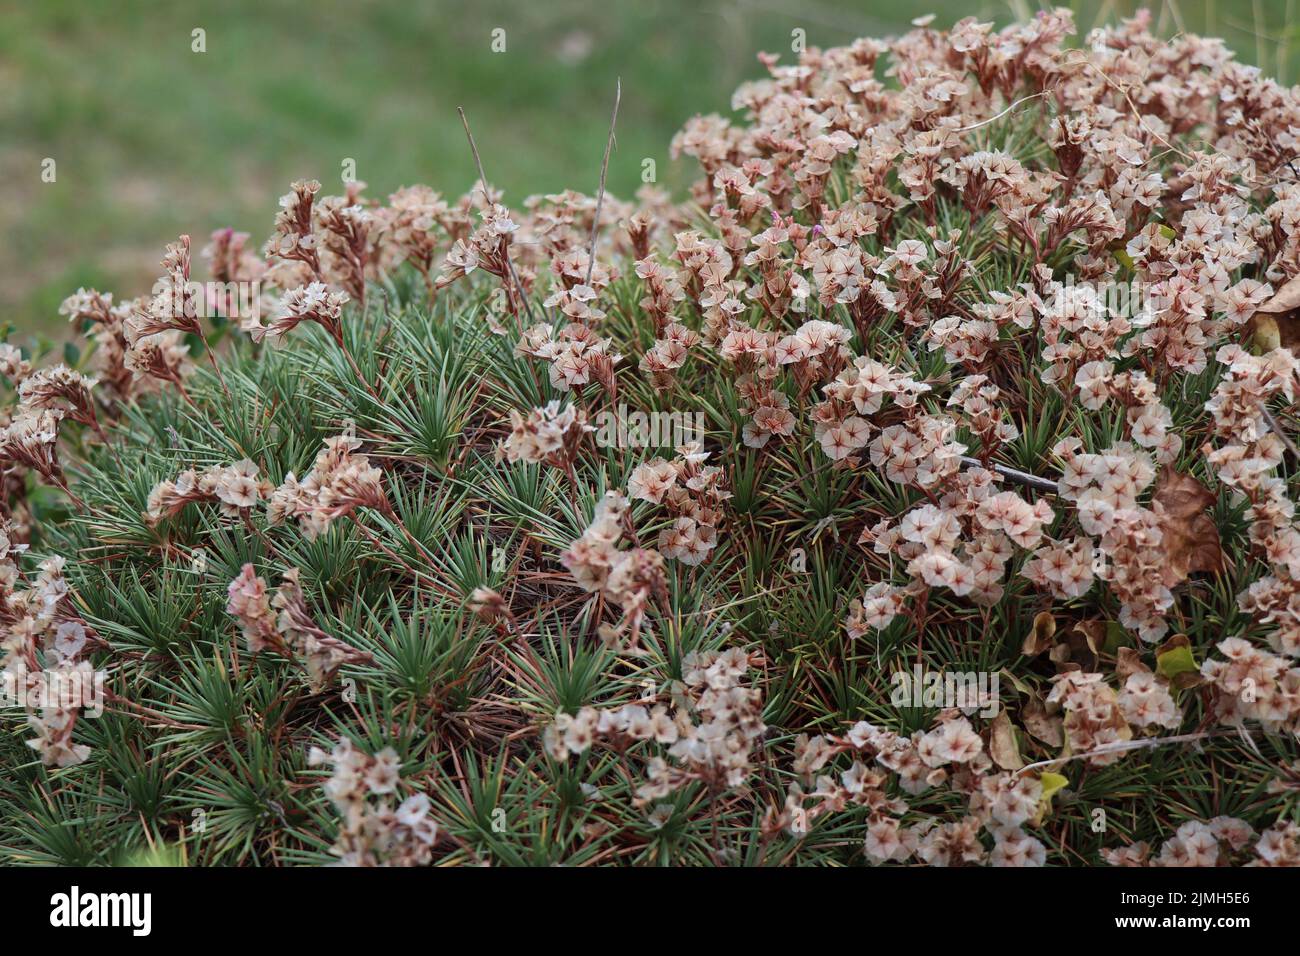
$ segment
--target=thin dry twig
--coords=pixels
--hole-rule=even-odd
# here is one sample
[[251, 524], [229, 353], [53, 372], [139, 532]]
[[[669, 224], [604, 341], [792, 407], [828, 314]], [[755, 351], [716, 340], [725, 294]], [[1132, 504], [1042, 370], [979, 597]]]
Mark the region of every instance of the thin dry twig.
[[1300, 462], [1300, 451], [1289, 436], [1284, 432], [1280, 424], [1267, 406], [1261, 403], [1260, 407], [1261, 415], [1271, 431], [1278, 436], [1286, 448], [1296, 460]]
[[[486, 177], [479, 152], [469, 127], [467, 117], [463, 107], [456, 107], [462, 121], [476, 166], [485, 199], [487, 198], [488, 181]], [[507, 269], [516, 295], [522, 303], [530, 323], [535, 322], [530, 303], [520, 282], [512, 261], [507, 253], [505, 257]]]
[[1036, 762], [1022, 768], [1016, 772], [1022, 774], [1037, 769], [1102, 755], [1154, 748], [1167, 745], [1193, 743], [1206, 739], [1225, 735], [1229, 731], [1215, 730], [1163, 737], [1157, 737], [1126, 741], [1109, 744], [1083, 752]]
[[586, 286], [590, 286], [596, 257], [596, 249], [600, 220], [600, 215], [605, 194], [607, 173], [611, 152], [615, 142], [615, 128], [621, 97], [621, 77], [616, 79], [616, 91], [605, 151], [602, 164], [589, 252], [589, 259], [585, 281]]
[[1053, 480], [1044, 478], [1004, 465], [992, 463], [986, 466], [978, 459], [968, 456], [962, 456], [960, 460], [964, 467], [986, 467], [1007, 479], [1038, 490], [1055, 494], [1058, 490], [1058, 483]]
[[1045, 96], [1048, 91], [1045, 90], [1025, 96], [1013, 102], [998, 114], [971, 125], [952, 130], [953, 133], [962, 133], [972, 131], [994, 122], [1011, 112], [1024, 103]]

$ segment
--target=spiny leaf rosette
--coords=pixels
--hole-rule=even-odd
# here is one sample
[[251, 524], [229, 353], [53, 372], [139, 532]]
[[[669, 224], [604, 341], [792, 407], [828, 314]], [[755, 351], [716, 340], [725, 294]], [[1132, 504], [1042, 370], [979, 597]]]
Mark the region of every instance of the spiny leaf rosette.
[[201, 252], [210, 282], [192, 279], [189, 237], [169, 246], [154, 293], [130, 302], [82, 289], [63, 306], [91, 347], [67, 350], [75, 369], [3, 348], [14, 403], [0, 434], [5, 467], [0, 610], [7, 694], [0, 842], [6, 862], [115, 863], [151, 852], [194, 864], [964, 864], [1287, 865], [1299, 862], [1300, 534], [1294, 513], [1299, 362], [1290, 350], [1300, 293], [1300, 101], [1211, 39], [1152, 37], [1145, 17], [1077, 39], [1067, 11], [999, 30], [975, 21], [803, 54], [734, 94], [735, 120], [697, 115], [671, 144], [704, 171], [683, 205], [647, 186], [633, 203], [563, 191], [512, 205], [484, 183], [456, 201], [418, 185], [379, 200], [295, 182], [260, 253], [244, 234], [221, 230]]

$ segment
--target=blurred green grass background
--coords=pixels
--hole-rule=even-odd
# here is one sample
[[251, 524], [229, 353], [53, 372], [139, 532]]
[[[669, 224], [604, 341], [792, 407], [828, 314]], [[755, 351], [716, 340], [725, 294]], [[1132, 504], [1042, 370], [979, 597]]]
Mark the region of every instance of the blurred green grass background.
[[[1004, 24], [1038, 8], [1027, 0], [703, 0], [633, 0], [451, 3], [408, 0], [323, 0], [295, 5], [268, 0], [189, 4], [0, 0], [0, 318], [21, 339], [64, 334], [55, 311], [63, 296], [86, 284], [129, 298], [150, 286], [163, 245], [183, 231], [200, 240], [223, 225], [250, 231], [259, 245], [270, 229], [277, 199], [292, 179], [311, 177], [337, 192], [345, 159], [353, 159], [370, 195], [383, 197], [400, 185], [423, 181], [454, 197], [470, 186], [474, 172], [455, 107], [466, 107], [489, 177], [515, 203], [530, 193], [595, 189], [616, 75], [622, 78], [623, 96], [608, 188], [627, 197], [639, 186], [642, 159], [655, 158], [660, 184], [680, 192], [696, 171], [667, 157], [670, 137], [694, 112], [729, 112], [730, 93], [742, 80], [760, 75], [757, 50], [789, 53], [792, 29], [803, 28], [810, 45], [826, 46], [904, 31], [912, 18], [934, 12], [941, 27], [969, 14]], [[1238, 55], [1287, 82], [1296, 76], [1293, 0], [1166, 2], [1149, 4], [1165, 34], [1181, 30], [1222, 35]], [[1103, 20], [1130, 15], [1140, 4], [1121, 0], [1072, 3], [1082, 32]], [[57, 182], [41, 182], [41, 163], [48, 156], [57, 162]], [[506, 52], [492, 52], [492, 30], [505, 29]], [[206, 32], [206, 53], [192, 52], [192, 30]]]

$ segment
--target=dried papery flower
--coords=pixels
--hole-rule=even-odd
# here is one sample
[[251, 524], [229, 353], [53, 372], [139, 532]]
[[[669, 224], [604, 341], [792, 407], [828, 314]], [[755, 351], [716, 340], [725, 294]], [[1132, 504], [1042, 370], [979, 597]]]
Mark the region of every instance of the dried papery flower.
[[1083, 532], [1097, 536], [1096, 545], [1104, 560], [1094, 569], [1121, 602], [1120, 622], [1138, 632], [1144, 641], [1155, 641], [1167, 631], [1165, 613], [1173, 604], [1172, 586], [1186, 576], [1187, 569], [1170, 577], [1171, 538], [1167, 539], [1163, 507], [1158, 498], [1153, 504], [1160, 512], [1139, 505], [1138, 497], [1157, 475], [1151, 461], [1141, 450], [1121, 443], [1099, 454], [1081, 454], [1077, 438], [1059, 442], [1054, 450], [1064, 464], [1059, 486], [1061, 498], [1074, 502]]
[[254, 317], [243, 323], [242, 327], [251, 334], [254, 341], [260, 341], [269, 335], [283, 335], [305, 321], [313, 322], [321, 326], [338, 345], [342, 346], [342, 310], [344, 305], [350, 301], [347, 293], [330, 291], [324, 283], [314, 282], [306, 286], [286, 291], [280, 301], [277, 316], [269, 327], [264, 327]]
[[39, 410], [20, 407], [7, 424], [0, 428], [0, 458], [30, 469], [41, 475], [46, 481], [68, 490], [58, 452], [59, 425], [63, 417], [63, 411], [48, 409]]
[[1280, 819], [1257, 836], [1255, 830], [1243, 820], [1228, 816], [1219, 816], [1208, 821], [1188, 820], [1162, 845], [1159, 853], [1153, 858], [1148, 843], [1140, 842], [1102, 851], [1102, 858], [1112, 866], [1193, 867], [1225, 866], [1234, 859], [1248, 866], [1300, 866], [1300, 828], [1293, 822]]
[[354, 453], [363, 443], [354, 437], [344, 435], [324, 440], [325, 448], [317, 455], [311, 472], [300, 482], [292, 472], [287, 475], [282, 485], [270, 493], [268, 500], [268, 518], [273, 525], [288, 519], [298, 519], [307, 539], [313, 539], [328, 528], [335, 519], [350, 515], [358, 508], [372, 508], [386, 514], [391, 513], [391, 507], [383, 488], [381, 471], [370, 464], [368, 456]]
[[124, 320], [122, 331], [129, 347], [123, 364], [138, 375], [173, 381], [185, 395], [181, 380], [185, 371], [183, 357], [188, 349], [180, 344], [179, 335], [193, 334], [202, 340], [206, 354], [225, 392], [229, 393], [200, 320], [207, 305], [201, 298], [201, 288], [190, 281], [191, 261], [189, 235], [182, 235], [177, 243], [169, 244], [161, 263], [164, 273], [156, 282], [152, 294]]
[[32, 372], [32, 364], [22, 357], [21, 349], [7, 343], [1, 343], [0, 348], [0, 373], [12, 383], [19, 387]]
[[317, 180], [292, 182], [290, 189], [279, 201], [280, 211], [276, 214], [273, 234], [266, 244], [266, 255], [303, 263], [310, 270], [310, 274], [318, 281], [323, 279], [320, 261], [318, 240], [314, 230], [313, 204], [321, 186]]
[[717, 545], [717, 535], [725, 520], [724, 503], [732, 497], [724, 471], [720, 467], [705, 465], [709, 455], [698, 441], [677, 448], [677, 456], [669, 462], [657, 457], [640, 465], [629, 478], [629, 493], [635, 498], [664, 506], [673, 517], [672, 525], [659, 533], [658, 547], [663, 557], [676, 559], [687, 565], [697, 565], [703, 562]]
[[511, 256], [511, 237], [518, 227], [505, 207], [497, 203], [490, 203], [480, 210], [481, 224], [468, 238], [457, 238], [444, 259], [441, 275], [435, 284], [435, 289], [441, 289], [481, 268], [485, 272], [496, 277], [505, 290], [509, 310], [517, 319], [525, 309], [523, 297], [528, 291], [515, 285]]
[[424, 866], [430, 863], [434, 847], [439, 840], [439, 826], [431, 814], [431, 805], [427, 794], [415, 793], [393, 806], [401, 789], [401, 760], [392, 748], [385, 748], [372, 756], [358, 749], [347, 738], [341, 738], [329, 753], [313, 746], [307, 759], [311, 766], [330, 765], [333, 771], [322, 787], [341, 819], [332, 851], [344, 866]]
[[1183, 715], [1170, 693], [1167, 681], [1161, 680], [1145, 668], [1128, 676], [1119, 694], [1119, 703], [1125, 719], [1131, 726], [1141, 729], [1152, 727], [1161, 727], [1167, 729], [1176, 729], [1181, 726]]
[[1215, 645], [1225, 659], [1205, 661], [1200, 671], [1214, 689], [1214, 711], [1219, 720], [1229, 725], [1242, 726], [1246, 720], [1257, 722], [1268, 731], [1296, 734], [1300, 728], [1300, 668], [1287, 659], [1255, 647], [1240, 637], [1230, 637]]
[[[799, 736], [793, 769], [808, 782], [816, 773], [815, 788], [805, 793], [804, 786], [792, 786], [781, 811], [769, 810], [762, 827], [767, 834], [783, 829], [798, 835], [806, 833], [817, 818], [853, 807], [866, 808], [868, 820], [864, 851], [872, 864], [904, 861], [914, 856], [926, 865], [1044, 866], [1047, 847], [1023, 828], [1037, 823], [1042, 807], [1043, 782], [1033, 776], [995, 772], [983, 741], [966, 718], [953, 709], [941, 712], [933, 728], [904, 737], [861, 720], [845, 736]], [[901, 819], [911, 808], [905, 798], [889, 797], [887, 787], [893, 774], [902, 792], [915, 797], [943, 784], [968, 797], [970, 814], [947, 820], [923, 814], [909, 827]], [[842, 753], [854, 755], [853, 765], [839, 774], [819, 773]], [[983, 830], [993, 839], [991, 853], [980, 838]]]
[[128, 341], [133, 348], [142, 340], [163, 332], [174, 331], [202, 336], [203, 332], [199, 319], [203, 307], [190, 280], [191, 265], [190, 236], [182, 235], [177, 242], [168, 245], [161, 263], [164, 273], [156, 282], [152, 295], [144, 306], [136, 311], [125, 321], [125, 333]]
[[24, 378], [18, 389], [20, 403], [33, 410], [57, 410], [63, 412], [69, 419], [93, 427], [98, 427], [91, 391], [97, 384], [96, 380], [87, 377], [61, 364], [40, 369]]
[[[866, 527], [858, 541], [880, 555], [898, 555], [912, 581], [902, 587], [883, 581], [871, 585], [864, 597], [851, 603], [845, 625], [852, 639], [889, 625], [913, 596], [923, 607], [930, 589], [942, 588], [983, 605], [993, 605], [1003, 597], [1006, 567], [1018, 549], [1036, 549], [1056, 514], [1043, 498], [1032, 503], [1014, 491], [997, 491], [998, 473], [963, 458], [967, 446], [952, 439], [962, 426], [979, 440], [981, 461], [988, 463], [1001, 445], [1016, 440], [1020, 431], [1004, 418], [1000, 390], [981, 373], [958, 380], [945, 403], [952, 413], [925, 414], [919, 400], [932, 388], [871, 359], [859, 358], [822, 389], [827, 399], [813, 409], [814, 429], [826, 454], [841, 467], [852, 467], [865, 447], [872, 465], [882, 470], [886, 480], [920, 489], [929, 500], [894, 520], [884, 518]], [[871, 418], [880, 414], [886, 398], [893, 398], [892, 417], [907, 416], [900, 422], [883, 427], [873, 440]], [[962, 472], [963, 460], [973, 466]]]
[[801, 155], [792, 168], [792, 177], [798, 185], [799, 192], [792, 204], [796, 210], [810, 206], [813, 219], [819, 218], [821, 203], [827, 180], [838, 157], [849, 153], [857, 144], [856, 139], [843, 130], [814, 137], [807, 142]]
[[285, 653], [285, 645], [276, 625], [276, 616], [271, 607], [265, 580], [257, 575], [252, 563], [243, 565], [240, 575], [229, 583], [226, 611], [238, 621], [247, 650], [255, 654], [270, 648]]
[[1094, 582], [1094, 568], [1097, 557], [1095, 547], [1091, 539], [1084, 536], [1077, 536], [1067, 541], [1051, 541], [1034, 549], [1032, 558], [1024, 563], [1022, 574], [1039, 587], [1048, 591], [1057, 599], [1077, 598], [1088, 592]]
[[615, 742], [653, 741], [666, 747], [666, 757], [652, 756], [646, 762], [646, 782], [637, 790], [636, 803], [642, 806], [660, 800], [692, 782], [700, 782], [713, 794], [745, 787], [753, 768], [751, 753], [767, 728], [762, 721], [762, 694], [745, 683], [749, 671], [763, 662], [760, 655], [735, 648], [725, 651], [688, 655], [683, 664], [683, 701], [674, 714], [661, 704], [650, 709], [637, 705], [601, 710], [585, 707], [576, 714], [560, 713], [544, 732], [544, 746], [556, 761], [584, 752], [600, 739]]
[[255, 654], [266, 649], [296, 659], [306, 668], [312, 693], [318, 693], [327, 687], [343, 664], [373, 662], [372, 656], [328, 634], [317, 625], [308, 607], [300, 585], [300, 570], [294, 567], [283, 574], [282, 582], [273, 597], [269, 597], [265, 580], [257, 576], [252, 564], [244, 564], [240, 575], [229, 583], [227, 610], [238, 621], [248, 649]]
[[[868, 445], [872, 429], [866, 417], [880, 411], [886, 398], [892, 398], [895, 404], [904, 409], [916, 409], [918, 396], [930, 391], [930, 387], [869, 358], [859, 358], [822, 389], [826, 400], [812, 409], [814, 433], [826, 455], [836, 461], [847, 459]], [[927, 451], [940, 451], [938, 447], [927, 448], [926, 443], [898, 442], [896, 437], [908, 431], [907, 426], [895, 425], [884, 431], [872, 447], [872, 459], [880, 462], [904, 456], [893, 471], [900, 476], [914, 474], [917, 465]], [[956, 468], [949, 463], [961, 453], [959, 444], [944, 450], [942, 470], [947, 473]], [[918, 426], [924, 433], [939, 434], [933, 426], [927, 424]], [[926, 469], [927, 475], [936, 473], [932, 465]], [[910, 480], [891, 475], [891, 480]], [[941, 429], [940, 419], [934, 422]]]
[[242, 319], [248, 314], [258, 315], [262, 307], [260, 283], [267, 270], [265, 261], [245, 247], [250, 237], [248, 233], [225, 228], [216, 230], [210, 235], [210, 242], [200, 253], [208, 262], [208, 268], [212, 281], [204, 286], [208, 314], [229, 318], [238, 317]]
[[[12, 571], [0, 580], [0, 620], [4, 622], [5, 637], [0, 642], [0, 683], [24, 706], [28, 727], [37, 735], [26, 743], [38, 753], [46, 766], [69, 767], [82, 763], [91, 755], [91, 747], [73, 742], [72, 736], [82, 710], [102, 710], [104, 674], [96, 671], [83, 656], [90, 646], [104, 643], [80, 616], [64, 575], [65, 561], [57, 556], [41, 562], [30, 588], [15, 589], [19, 573], [12, 561], [26, 546], [10, 547], [7, 534], [0, 537], [1, 562]], [[42, 669], [38, 650], [45, 661]]]
[[258, 478], [259, 468], [252, 462], [246, 459], [227, 466], [212, 466], [201, 472], [191, 469], [184, 471], [173, 480], [164, 480], [154, 487], [149, 496], [145, 519], [151, 526], [155, 526], [165, 519], [175, 516], [189, 504], [196, 502], [218, 502], [222, 514], [231, 517], [247, 516], [251, 510], [271, 495], [273, 486], [267, 480]]
[[676, 379], [676, 373], [686, 362], [691, 348], [699, 342], [699, 335], [679, 323], [674, 322], [661, 329], [662, 337], [656, 340], [653, 346], [645, 352], [639, 364], [639, 370], [647, 375], [656, 389], [663, 390], [670, 388]]
[[271, 603], [278, 612], [277, 627], [306, 667], [312, 691], [319, 692], [331, 682], [342, 665], [350, 663], [373, 663], [372, 655], [328, 634], [319, 627], [309, 609], [300, 584], [301, 570], [294, 567], [283, 574], [281, 583]]
[[29, 713], [27, 719], [29, 727], [37, 735], [26, 743], [40, 754], [42, 763], [48, 766], [69, 767], [82, 763], [90, 756], [91, 747], [73, 742], [72, 735], [77, 723], [79, 709], [95, 706], [92, 696], [96, 685], [95, 672], [88, 661], [74, 663], [66, 662], [44, 672], [46, 704], [35, 713]]
[[[807, 310], [811, 288], [794, 253], [785, 251], [787, 243], [797, 248], [806, 244], [809, 230], [792, 219], [785, 219], [775, 213], [773, 226], [752, 237], [750, 241], [755, 248], [743, 257], [743, 265], [758, 269], [760, 279], [747, 293], [748, 297], [759, 305], [772, 321], [779, 323], [791, 312], [801, 313]], [[873, 230], [863, 221], [854, 220], [851, 215], [843, 215], [837, 210], [827, 214], [826, 229], [839, 227], [854, 239]]]
[[559, 559], [585, 591], [600, 593], [624, 612], [618, 627], [601, 627], [601, 637], [606, 643], [628, 651], [636, 651], [646, 610], [653, 600], [666, 607], [668, 600], [663, 556], [655, 550], [637, 547], [622, 551], [618, 546], [622, 539], [635, 537], [627, 498], [611, 490], [597, 505], [592, 521], [582, 534]]
[[184, 378], [194, 369], [189, 358], [189, 347], [184, 342], [180, 332], [168, 331], [138, 338], [128, 348], [123, 358], [123, 365], [138, 379], [153, 379], [170, 382], [183, 389]]
[[[1064, 728], [1070, 753], [1082, 753], [1103, 749], [1108, 745], [1122, 743], [1132, 738], [1132, 731], [1126, 719], [1117, 694], [1105, 681], [1102, 674], [1071, 671], [1057, 675], [1053, 680], [1053, 689], [1046, 699], [1047, 704], [1059, 704], [1065, 715]], [[1111, 751], [1088, 757], [1086, 762], [1095, 766], [1103, 766], [1114, 762], [1122, 757], [1122, 751]]]
[[114, 306], [112, 293], [102, 293], [96, 290], [82, 287], [73, 294], [64, 299], [59, 308], [59, 315], [66, 315], [71, 323], [91, 323], [97, 325], [108, 325], [114, 321]]
[[518, 631], [518, 624], [506, 598], [497, 591], [480, 585], [472, 591], [466, 603], [467, 608], [481, 620], [487, 623], [496, 625], [499, 634], [504, 637], [508, 635], [510, 627]]
[[646, 289], [646, 294], [639, 303], [653, 323], [657, 335], [661, 335], [671, 323], [675, 312], [681, 302], [687, 297], [676, 276], [654, 258], [647, 256], [636, 262], [635, 273], [642, 281]]
[[513, 408], [510, 413], [511, 434], [500, 444], [498, 454], [511, 463], [521, 461], [547, 464], [571, 472], [580, 445], [585, 435], [594, 430], [586, 421], [585, 413], [576, 405], [561, 406], [558, 401], [553, 401], [542, 407], [532, 409], [526, 417]]
[[[595, 382], [602, 386], [614, 396], [614, 367], [622, 358], [611, 346], [611, 340], [599, 338], [591, 328], [577, 321], [573, 321], [556, 331], [550, 324], [539, 324], [526, 330], [516, 346], [516, 352], [550, 362], [549, 375], [552, 386], [562, 391], [581, 391], [582, 386]], [[581, 286], [584, 296], [591, 291], [589, 287]]]
[[437, 236], [448, 232], [445, 222], [450, 207], [439, 193], [426, 186], [418, 185], [400, 189], [389, 197], [389, 206], [380, 213], [386, 217], [383, 251], [402, 261], [410, 262], [421, 275], [431, 300], [435, 294], [433, 271], [435, 257], [440, 244]]
[[321, 262], [324, 274], [331, 282], [343, 288], [362, 310], [365, 306], [367, 270], [371, 267], [373, 252], [371, 236], [373, 215], [358, 202], [355, 194], [347, 197], [325, 197], [315, 207], [322, 254]]
[[210, 237], [210, 241], [200, 254], [208, 261], [209, 272], [213, 280], [221, 283], [257, 281], [265, 271], [265, 262], [246, 247], [251, 235], [228, 228], [214, 230]]

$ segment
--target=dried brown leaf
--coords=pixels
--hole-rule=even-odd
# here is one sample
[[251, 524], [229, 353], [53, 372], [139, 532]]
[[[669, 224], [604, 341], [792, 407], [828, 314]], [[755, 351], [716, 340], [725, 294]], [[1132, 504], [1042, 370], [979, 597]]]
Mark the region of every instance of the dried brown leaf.
[[1022, 645], [1022, 653], [1028, 657], [1034, 657], [1049, 649], [1052, 645], [1052, 639], [1056, 631], [1055, 621], [1050, 612], [1044, 611], [1035, 616], [1032, 629], [1026, 636]]
[[1142, 660], [1140, 651], [1130, 647], [1122, 647], [1117, 650], [1116, 676], [1122, 684], [1130, 676], [1136, 673], [1150, 674], [1151, 670]]
[[1003, 770], [1018, 770], [1026, 765], [1020, 755], [1014, 728], [1006, 711], [1003, 707], [990, 724], [989, 748], [992, 759]]
[[1295, 351], [1300, 344], [1300, 277], [1295, 277], [1284, 284], [1269, 301], [1260, 306], [1251, 317], [1248, 327], [1248, 334], [1257, 349], [1263, 353], [1279, 347], [1286, 347]]
[[1288, 281], [1265, 303], [1258, 308], [1257, 312], [1272, 314], [1279, 314], [1291, 312], [1300, 309], [1300, 275]]
[[1154, 495], [1155, 512], [1159, 515], [1166, 561], [1162, 583], [1171, 588], [1185, 580], [1191, 573], [1200, 572], [1216, 573], [1223, 568], [1223, 555], [1217, 528], [1212, 519], [1205, 511], [1217, 498], [1195, 477], [1167, 468], [1162, 469]]
[[1049, 716], [1041, 700], [1031, 699], [1022, 710], [1021, 719], [1027, 732], [1050, 747], [1058, 749], [1063, 746], [1063, 718], [1059, 715]]

